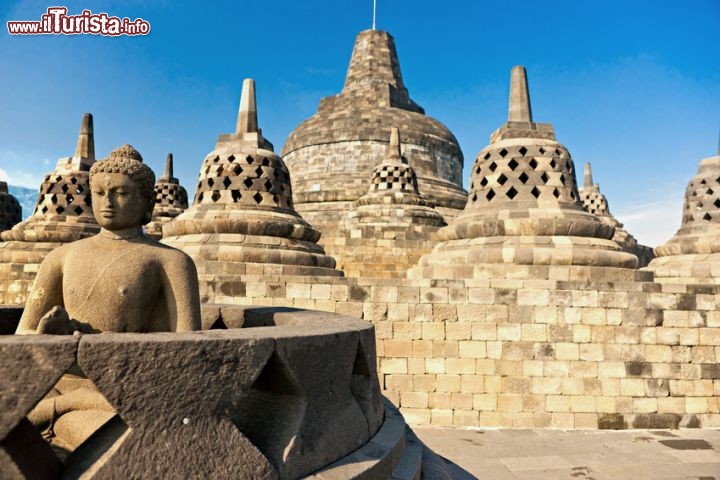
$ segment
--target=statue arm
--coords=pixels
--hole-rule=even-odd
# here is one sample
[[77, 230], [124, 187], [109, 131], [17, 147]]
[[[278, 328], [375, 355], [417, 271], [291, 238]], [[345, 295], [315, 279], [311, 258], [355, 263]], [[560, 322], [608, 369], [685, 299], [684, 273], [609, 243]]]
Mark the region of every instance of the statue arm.
[[171, 255], [169, 261], [165, 264], [163, 279], [164, 294], [170, 321], [171, 331], [193, 331], [201, 329], [200, 308], [198, 277], [195, 265], [191, 258], [182, 252], [178, 251]]
[[62, 264], [63, 254], [58, 248], [49, 253], [40, 266], [32, 288], [25, 305], [24, 311], [15, 334], [31, 334], [36, 333], [40, 320], [45, 314], [55, 306], [64, 306], [62, 288], [63, 274]]

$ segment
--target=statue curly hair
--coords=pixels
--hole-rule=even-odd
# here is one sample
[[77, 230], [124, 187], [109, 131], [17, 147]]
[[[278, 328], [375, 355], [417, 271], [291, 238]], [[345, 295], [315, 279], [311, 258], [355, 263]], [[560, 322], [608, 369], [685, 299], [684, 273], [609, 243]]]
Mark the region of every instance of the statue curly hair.
[[107, 158], [93, 164], [89, 173], [91, 183], [94, 175], [101, 173], [120, 173], [128, 176], [138, 187], [139, 192], [147, 204], [146, 214], [143, 220], [143, 224], [149, 223], [152, 218], [152, 212], [155, 205], [155, 194], [154, 190], [155, 182], [155, 175], [151, 168], [144, 164], [141, 155], [133, 146], [126, 144], [113, 150]]

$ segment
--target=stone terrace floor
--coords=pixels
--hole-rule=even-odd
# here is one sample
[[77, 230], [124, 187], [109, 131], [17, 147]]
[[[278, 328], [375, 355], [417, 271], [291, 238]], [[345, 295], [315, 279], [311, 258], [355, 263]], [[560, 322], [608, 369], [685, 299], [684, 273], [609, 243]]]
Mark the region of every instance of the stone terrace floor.
[[720, 480], [720, 429], [640, 430], [608, 431], [583, 430], [565, 431], [561, 430], [459, 429], [422, 426], [412, 428], [418, 437], [435, 452], [453, 463], [457, 479], [506, 480], [524, 479], [543, 480], [557, 479], [580, 480], [671, 480]]

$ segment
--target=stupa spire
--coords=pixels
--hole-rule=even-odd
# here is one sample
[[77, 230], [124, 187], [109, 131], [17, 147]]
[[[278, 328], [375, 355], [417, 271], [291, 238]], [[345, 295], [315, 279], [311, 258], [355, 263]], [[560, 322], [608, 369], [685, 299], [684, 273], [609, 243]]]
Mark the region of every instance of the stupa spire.
[[173, 177], [173, 154], [169, 152], [166, 158], [165, 177], [169, 179]]
[[93, 118], [91, 113], [85, 113], [82, 119], [80, 131], [74, 156], [77, 158], [86, 158], [91, 163], [95, 161], [94, 139]]
[[526, 70], [524, 66], [514, 66], [511, 72], [511, 79], [509, 105], [508, 122], [532, 122], [532, 115]]
[[591, 168], [591, 164], [588, 162], [586, 162], [584, 168], [584, 182], [583, 184], [584, 188], [588, 188], [593, 186], [593, 180]]
[[244, 79], [243, 83], [237, 124], [236, 133], [240, 134], [249, 133], [255, 133], [259, 131], [258, 126], [257, 109], [254, 79]]
[[391, 130], [390, 141], [386, 153], [386, 160], [390, 162], [407, 163], [407, 162], [403, 160], [401, 153], [401, 148], [399, 138], [399, 131], [398, 127], [392, 127]]

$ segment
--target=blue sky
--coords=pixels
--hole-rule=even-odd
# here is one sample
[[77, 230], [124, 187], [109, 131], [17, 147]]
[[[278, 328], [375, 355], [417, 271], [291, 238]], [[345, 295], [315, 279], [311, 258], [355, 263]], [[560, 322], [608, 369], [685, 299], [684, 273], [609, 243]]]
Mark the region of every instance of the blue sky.
[[[680, 225], [683, 192], [702, 158], [717, 154], [720, 113], [720, 0], [660, 1], [478, 1], [378, 0], [377, 26], [395, 37], [403, 76], [412, 98], [455, 133], [465, 156], [465, 185], [474, 156], [487, 144], [490, 133], [505, 121], [510, 68], [518, 63], [527, 66], [535, 121], [553, 123], [559, 141], [568, 147], [579, 171], [588, 160], [613, 212], [640, 241], [655, 247], [670, 238]], [[0, 4], [0, 167], [10, 184], [35, 187], [60, 157], [72, 155], [83, 111], [94, 113], [96, 153], [99, 159], [124, 142], [134, 145], [159, 175], [167, 152], [174, 152], [176, 174], [192, 196], [202, 159], [214, 146], [218, 134], [234, 130], [242, 78], [256, 79], [260, 127], [279, 152], [290, 131], [316, 111], [320, 98], [340, 92], [356, 34], [372, 24], [372, 0], [282, 0], [210, 2], [153, 1], [70, 1], [62, 3], [74, 15], [85, 9], [133, 19], [140, 17], [151, 23], [151, 34], [137, 37], [65, 36], [10, 36], [4, 24], [9, 20], [37, 20], [55, 2], [3, 0]]]

